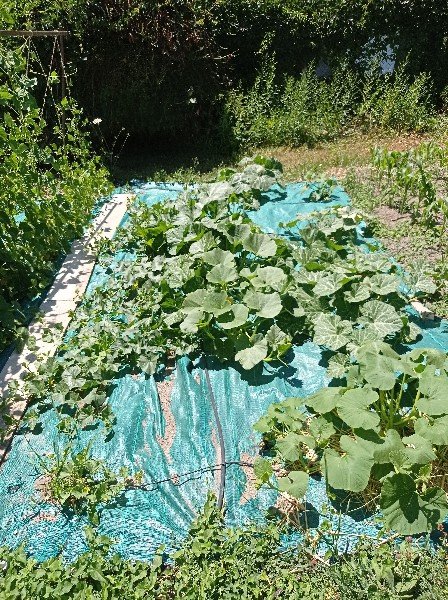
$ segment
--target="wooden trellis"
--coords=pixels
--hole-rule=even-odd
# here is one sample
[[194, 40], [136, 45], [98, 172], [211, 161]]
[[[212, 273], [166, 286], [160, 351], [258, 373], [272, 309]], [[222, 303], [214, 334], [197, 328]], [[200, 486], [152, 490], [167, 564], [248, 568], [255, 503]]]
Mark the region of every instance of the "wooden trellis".
[[[28, 39], [35, 38], [43, 38], [47, 37], [54, 38], [57, 42], [59, 47], [60, 65], [60, 71], [61, 75], [60, 79], [61, 87], [61, 100], [66, 97], [67, 89], [67, 81], [65, 65], [65, 54], [64, 39], [69, 35], [69, 31], [59, 30], [0, 30], [0, 37], [15, 37]], [[65, 110], [62, 104], [61, 119], [61, 127], [63, 138], [65, 138]]]

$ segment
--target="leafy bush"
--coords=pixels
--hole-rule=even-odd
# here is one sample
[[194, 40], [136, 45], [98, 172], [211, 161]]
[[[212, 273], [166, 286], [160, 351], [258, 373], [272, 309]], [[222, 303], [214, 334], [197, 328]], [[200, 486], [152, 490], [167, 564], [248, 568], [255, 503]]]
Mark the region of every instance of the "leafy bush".
[[[385, 343], [368, 343], [356, 352], [356, 362], [344, 375], [341, 386], [328, 387], [304, 399], [293, 398], [272, 406], [255, 427], [264, 434], [268, 444], [273, 445], [291, 471], [278, 479], [279, 488], [298, 498], [305, 496], [310, 475], [323, 474], [329, 488], [359, 494], [369, 489], [371, 506], [375, 510], [379, 503], [385, 527], [406, 535], [432, 531], [448, 514], [445, 478], [448, 441], [448, 360], [446, 354], [436, 350], [418, 348], [400, 357]], [[270, 482], [273, 469], [266, 459], [260, 459], [258, 465], [261, 481]]]
[[114, 553], [111, 541], [86, 530], [88, 549], [73, 563], [67, 564], [59, 557], [39, 563], [28, 557], [23, 548], [16, 550], [0, 549], [0, 600], [37, 600], [44, 597], [50, 600], [113, 600], [117, 598], [148, 600], [188, 599], [197, 600], [233, 599], [258, 600], [262, 598], [269, 600], [286, 597], [296, 600], [331, 600], [339, 598], [350, 600], [402, 600], [409, 597], [418, 600], [443, 600], [448, 592], [445, 549], [433, 552], [404, 543], [396, 546], [388, 542], [376, 548], [372, 543], [363, 542], [353, 554], [334, 557], [332, 564], [312, 556], [304, 546], [286, 551], [279, 548], [279, 532], [275, 527], [234, 530], [225, 527], [210, 498], [201, 514], [193, 525], [185, 542], [167, 565], [160, 553], [150, 564], [123, 559]]
[[392, 73], [379, 74], [379, 70], [371, 70], [366, 73], [362, 90], [362, 99], [356, 114], [371, 127], [377, 127], [397, 131], [413, 131], [422, 132], [431, 127], [434, 110], [430, 100], [431, 80], [427, 74], [421, 73], [412, 79], [407, 75], [402, 65]]
[[340, 134], [349, 121], [357, 94], [358, 81], [356, 74], [345, 68], [338, 69], [330, 81], [317, 77], [312, 66], [303, 71], [299, 78], [289, 77], [282, 82], [276, 81], [276, 68], [275, 59], [267, 60], [252, 88], [245, 92], [235, 92], [230, 94], [226, 107], [227, 117], [233, 125], [233, 134], [238, 143], [244, 146], [314, 144], [320, 141], [331, 139]]
[[411, 80], [400, 67], [394, 74], [382, 74], [379, 68], [370, 70], [364, 75], [346, 66], [337, 68], [329, 80], [317, 76], [313, 64], [304, 70], [299, 77], [290, 76], [283, 80], [277, 78], [274, 58], [266, 62], [252, 86], [247, 92], [239, 91], [230, 94], [226, 105], [225, 122], [232, 124], [234, 141], [244, 146], [280, 145], [297, 146], [304, 144], [312, 145], [320, 141], [331, 140], [358, 125], [401, 131], [422, 131], [431, 127], [433, 109], [429, 100], [430, 79], [424, 73]]
[[[15, 338], [17, 328], [26, 319], [21, 307], [46, 288], [51, 280], [58, 260], [68, 249], [72, 240], [79, 236], [90, 217], [91, 211], [99, 196], [110, 190], [105, 169], [101, 167], [98, 159], [92, 156], [80, 113], [76, 106], [66, 101], [65, 145], [61, 143], [63, 134], [59, 125], [50, 131], [33, 96], [34, 81], [25, 75], [25, 60], [20, 51], [10, 51], [3, 47], [0, 57], [0, 177], [2, 184], [0, 191], [0, 270], [0, 351]], [[59, 118], [62, 106], [57, 106]]]

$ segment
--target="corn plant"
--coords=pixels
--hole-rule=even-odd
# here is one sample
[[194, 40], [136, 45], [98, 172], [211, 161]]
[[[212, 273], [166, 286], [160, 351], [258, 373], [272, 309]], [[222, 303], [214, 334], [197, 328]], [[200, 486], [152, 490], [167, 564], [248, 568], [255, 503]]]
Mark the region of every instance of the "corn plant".
[[383, 189], [387, 203], [401, 212], [409, 212], [415, 220], [422, 222], [428, 226], [437, 227], [442, 233], [446, 231], [448, 215], [448, 180], [447, 176], [448, 156], [446, 149], [431, 142], [422, 144], [416, 148], [404, 152], [392, 151], [376, 148], [372, 152], [372, 162], [377, 171], [378, 180]]

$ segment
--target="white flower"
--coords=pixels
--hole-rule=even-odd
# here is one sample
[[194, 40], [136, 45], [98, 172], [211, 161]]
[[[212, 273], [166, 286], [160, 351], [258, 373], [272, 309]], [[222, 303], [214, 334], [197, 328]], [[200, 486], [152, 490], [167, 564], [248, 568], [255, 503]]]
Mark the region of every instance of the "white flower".
[[100, 118], [96, 118], [93, 120], [93, 124], [96, 125], [100, 124], [102, 121], [102, 119]]
[[189, 99], [189, 101], [191, 104], [195, 104], [197, 101], [197, 99], [192, 97], [192, 98]]
[[306, 451], [305, 457], [311, 462], [316, 462], [318, 458], [318, 456], [314, 449], [308, 448], [307, 453]]

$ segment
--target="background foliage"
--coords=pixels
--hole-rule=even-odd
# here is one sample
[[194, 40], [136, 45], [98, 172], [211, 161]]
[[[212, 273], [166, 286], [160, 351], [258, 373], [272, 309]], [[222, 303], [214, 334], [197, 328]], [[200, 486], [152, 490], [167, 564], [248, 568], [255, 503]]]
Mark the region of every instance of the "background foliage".
[[[313, 98], [318, 98], [323, 83], [313, 81], [310, 70], [300, 75], [313, 62], [339, 66], [346, 63], [353, 76], [350, 80], [340, 79], [325, 93], [326, 115], [329, 111], [328, 99], [336, 88], [344, 88], [336, 96], [336, 110], [330, 124], [320, 115], [312, 124], [323, 139], [332, 135], [345, 124], [340, 117], [341, 92], [352, 113], [364, 86], [357, 83], [355, 96], [352, 92], [355, 79], [370, 62], [384, 56], [388, 45], [404, 70], [395, 89], [395, 98], [403, 102], [403, 81], [407, 91], [416, 76], [425, 97], [428, 89], [420, 74], [427, 73], [432, 82], [432, 100], [440, 106], [448, 83], [447, 8], [444, 3], [416, 0], [404, 3], [398, 0], [377, 1], [331, 0], [230, 0], [164, 0], [150, 3], [142, 0], [74, 0], [47, 3], [40, 0], [7, 0], [13, 26], [64, 27], [72, 32], [68, 55], [76, 72], [74, 91], [90, 115], [103, 118], [105, 129], [112, 135], [123, 126], [137, 143], [177, 144], [205, 137], [225, 148], [246, 141], [229, 129], [226, 107], [229, 91], [238, 86], [246, 104], [254, 99], [254, 82], [262, 71], [266, 78], [265, 55], [276, 56], [279, 85], [276, 96], [283, 94], [279, 109], [298, 117], [298, 130], [310, 115], [310, 107], [303, 107], [302, 93], [316, 89]], [[268, 131], [250, 142], [293, 144], [316, 142], [316, 130], [309, 135], [293, 133], [280, 118], [280, 128], [289, 130], [273, 140]], [[395, 83], [380, 78], [376, 83], [378, 104], [360, 106], [373, 114], [374, 125], [404, 127], [390, 116], [382, 123], [383, 88]], [[414, 128], [414, 120], [405, 118], [404, 128]], [[259, 85], [262, 100], [265, 90]]]

